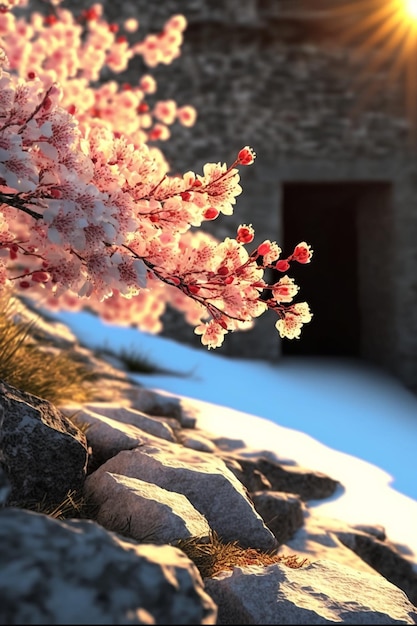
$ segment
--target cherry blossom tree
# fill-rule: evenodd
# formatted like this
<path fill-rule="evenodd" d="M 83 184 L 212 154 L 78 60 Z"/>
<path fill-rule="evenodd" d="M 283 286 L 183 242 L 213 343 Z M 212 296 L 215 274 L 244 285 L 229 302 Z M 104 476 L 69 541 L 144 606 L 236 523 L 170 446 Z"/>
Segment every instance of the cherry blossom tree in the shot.
<path fill-rule="evenodd" d="M 302 325 L 312 318 L 307 302 L 293 302 L 299 289 L 287 272 L 291 262 L 310 263 L 313 250 L 303 241 L 284 259 L 276 242 L 267 240 L 252 250 L 246 249 L 255 239 L 252 225 L 239 225 L 236 236 L 220 242 L 199 228 L 206 221 L 232 214 L 237 197 L 241 192 L 239 168 L 253 164 L 256 154 L 249 146 L 241 148 L 232 164 L 206 163 L 200 173 L 172 174 L 161 149 L 151 144 L 169 139 L 172 125 L 177 122 L 192 127 L 197 114 L 191 105 L 178 106 L 173 100 L 161 100 L 151 107 L 146 99 L 158 89 L 155 81 L 149 72 L 134 85 L 102 79 L 102 69 L 120 74 L 135 55 L 141 55 L 148 67 L 171 63 L 179 54 L 186 22 L 182 15 L 173 16 L 161 31 L 131 45 L 117 25 L 106 22 L 100 5 L 96 4 L 77 17 L 60 6 L 59 0 L 51 1 L 51 13 L 45 16 L 35 12 L 26 17 L 16 17 L 11 8 L 28 4 L 23 0 L 11 0 L 0 4 L 0 42 L 2 49 L 0 87 L 0 289 L 11 285 L 49 308 L 91 309 L 107 321 L 136 326 L 153 333 L 161 331 L 161 318 L 167 302 L 182 311 L 208 349 L 220 346 L 227 332 L 250 328 L 256 318 L 269 309 L 277 313 L 276 327 L 281 337 L 299 338 Z M 266 271 L 272 268 L 283 274 L 273 285 L 265 282 Z M 125 33 L 135 33 L 139 24 L 133 19 L 124 24 Z"/>

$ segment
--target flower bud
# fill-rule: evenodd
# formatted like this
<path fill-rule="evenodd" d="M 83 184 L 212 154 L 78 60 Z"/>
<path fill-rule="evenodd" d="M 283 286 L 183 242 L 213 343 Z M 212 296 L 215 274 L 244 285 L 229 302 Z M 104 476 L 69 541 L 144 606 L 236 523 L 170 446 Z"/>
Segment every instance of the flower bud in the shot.
<path fill-rule="evenodd" d="M 237 159 L 238 163 L 245 166 L 252 164 L 255 160 L 256 154 L 251 147 L 247 146 L 246 146 L 239 151 Z"/>

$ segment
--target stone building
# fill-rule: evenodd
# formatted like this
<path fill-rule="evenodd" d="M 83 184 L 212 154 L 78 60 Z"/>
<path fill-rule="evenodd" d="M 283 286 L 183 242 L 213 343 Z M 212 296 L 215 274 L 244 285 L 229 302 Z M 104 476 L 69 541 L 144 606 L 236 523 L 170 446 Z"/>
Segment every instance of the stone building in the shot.
<path fill-rule="evenodd" d="M 221 218 L 206 226 L 219 237 L 234 236 L 239 223 L 253 223 L 257 236 L 255 244 L 266 238 L 276 240 L 286 255 L 298 241 L 307 240 L 315 251 L 312 263 L 291 272 L 300 286 L 299 299 L 308 301 L 315 316 L 298 341 L 281 341 L 274 327 L 275 318 L 271 312 L 261 317 L 252 330 L 227 336 L 219 354 L 256 359 L 276 360 L 290 355 L 337 356 L 364 359 L 396 375 L 407 387 L 417 389 L 417 183 L 416 150 L 410 139 L 409 122 L 404 112 L 402 85 L 388 81 L 384 68 L 370 73 L 358 84 L 364 64 L 352 45 L 340 43 L 334 20 L 321 18 L 311 8 L 316 0 L 166 0 L 159 2 L 136 0 L 122 3 L 104 2 L 109 18 L 117 20 L 132 16 L 140 18 L 140 34 L 160 29 L 167 18 L 176 13 L 184 13 L 188 23 L 181 57 L 168 67 L 158 67 L 152 72 L 159 84 L 158 97 L 196 106 L 199 116 L 193 129 L 173 128 L 172 139 L 162 146 L 175 171 L 190 169 L 199 172 L 205 162 L 232 161 L 240 147 L 251 144 L 258 156 L 254 165 L 242 171 L 243 194 L 238 198 L 234 216 Z M 167 312 L 165 334 L 198 346 L 200 341 L 172 310 Z M 144 68 L 134 62 L 129 73 L 142 72 Z M 333 5 L 346 4 L 346 0 L 333 0 Z M 367 99 L 370 85 L 375 95 Z"/>
<path fill-rule="evenodd" d="M 138 0 L 134 4 L 143 28 L 157 29 L 170 14 L 182 12 L 188 20 L 182 56 L 168 68 L 159 68 L 155 73 L 160 85 L 160 96 L 195 105 L 200 115 L 193 130 L 176 129 L 164 150 L 177 170 L 195 169 L 210 161 L 231 161 L 239 148 L 249 143 L 257 153 L 255 165 L 242 171 L 243 193 L 238 199 L 234 216 L 210 223 L 211 230 L 220 237 L 234 234 L 238 223 L 253 223 L 259 242 L 266 238 L 275 239 L 287 254 L 298 241 L 307 240 L 315 251 L 312 263 L 291 272 L 300 286 L 299 298 L 309 302 L 315 318 L 304 328 L 300 341 L 280 340 L 274 326 L 273 313 L 262 316 L 252 330 L 227 336 L 220 354 L 272 360 L 297 355 L 354 357 L 369 361 L 397 376 L 406 386 L 417 389 L 417 183 L 416 156 L 402 102 L 402 85 L 388 84 L 382 72 L 364 78 L 365 83 L 354 85 L 365 61 L 355 55 L 352 46 L 339 45 L 333 34 L 335 22 L 318 18 L 295 0 L 224 0 L 220 3 L 207 0 L 168 1 L 151 4 Z M 172 311 L 166 317 L 166 334 L 199 346 L 199 341 Z M 372 78 L 376 96 L 367 101 L 366 82 Z"/>

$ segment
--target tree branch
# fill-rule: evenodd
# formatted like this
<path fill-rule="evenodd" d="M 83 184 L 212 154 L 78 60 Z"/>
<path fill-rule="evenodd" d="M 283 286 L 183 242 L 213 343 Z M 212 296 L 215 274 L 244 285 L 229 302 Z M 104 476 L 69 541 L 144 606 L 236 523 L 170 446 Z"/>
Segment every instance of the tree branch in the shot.
<path fill-rule="evenodd" d="M 26 213 L 33 218 L 37 220 L 42 219 L 42 214 L 36 212 L 31 209 L 26 205 L 27 201 L 19 197 L 15 194 L 7 194 L 0 192 L 0 203 L 5 204 L 12 207 L 22 211 Z"/>

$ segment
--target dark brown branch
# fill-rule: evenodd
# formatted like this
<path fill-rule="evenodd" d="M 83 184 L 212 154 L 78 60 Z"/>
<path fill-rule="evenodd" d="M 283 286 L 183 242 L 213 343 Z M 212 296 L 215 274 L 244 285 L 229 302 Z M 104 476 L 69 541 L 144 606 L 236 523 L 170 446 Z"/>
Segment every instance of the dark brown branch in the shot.
<path fill-rule="evenodd" d="M 34 211 L 27 206 L 27 201 L 15 194 L 6 194 L 0 192 L 0 203 L 5 204 L 26 213 L 36 220 L 42 219 L 43 215 Z"/>

